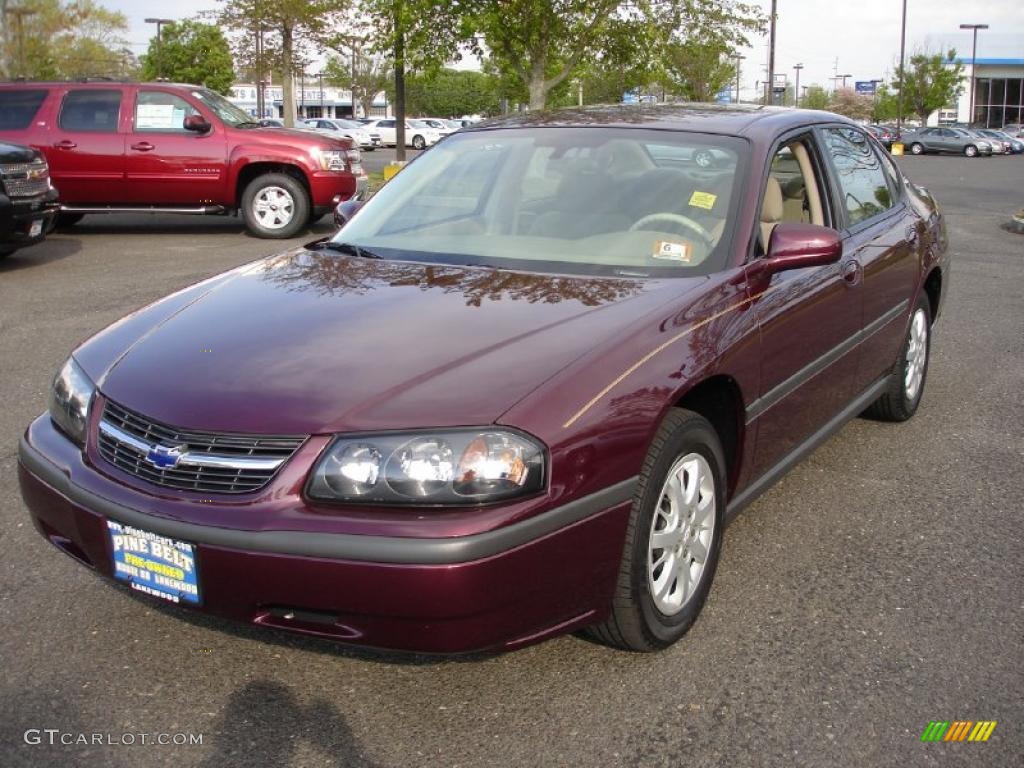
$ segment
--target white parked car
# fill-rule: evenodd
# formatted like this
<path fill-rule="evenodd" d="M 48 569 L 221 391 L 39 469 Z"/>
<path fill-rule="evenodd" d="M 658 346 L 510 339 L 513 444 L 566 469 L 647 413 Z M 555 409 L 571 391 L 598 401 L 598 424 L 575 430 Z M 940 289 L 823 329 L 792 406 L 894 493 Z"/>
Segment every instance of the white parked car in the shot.
<path fill-rule="evenodd" d="M 405 120 L 405 146 L 417 149 L 423 149 L 436 143 L 443 137 L 438 130 L 419 120 Z M 366 125 L 373 131 L 379 133 L 384 145 L 393 146 L 397 145 L 396 130 L 396 119 L 380 119 Z"/>
<path fill-rule="evenodd" d="M 361 150 L 372 151 L 383 144 L 381 137 L 376 131 L 369 130 L 367 126 L 350 120 L 334 118 L 310 118 L 300 123 L 307 128 L 331 135 L 336 138 L 340 137 L 349 138 L 358 145 Z"/>
<path fill-rule="evenodd" d="M 451 126 L 449 121 L 438 118 L 431 118 L 420 118 L 418 121 L 426 124 L 431 127 L 436 129 L 443 137 L 455 132 L 458 129 Z"/>

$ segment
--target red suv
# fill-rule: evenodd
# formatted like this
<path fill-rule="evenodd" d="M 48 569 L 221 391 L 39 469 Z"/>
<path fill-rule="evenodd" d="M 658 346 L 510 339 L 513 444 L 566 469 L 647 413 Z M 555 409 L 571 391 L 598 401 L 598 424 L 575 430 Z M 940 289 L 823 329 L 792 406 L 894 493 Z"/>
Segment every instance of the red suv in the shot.
<path fill-rule="evenodd" d="M 47 157 L 55 185 L 61 190 L 62 224 L 72 224 L 88 213 L 171 212 L 194 214 L 224 214 L 240 212 L 249 230 L 258 237 L 288 239 L 341 202 L 360 197 L 367 181 L 358 150 L 348 141 L 302 131 L 261 127 L 244 112 L 216 93 L 198 86 L 157 83 L 0 83 L 0 137 L 39 148 Z"/>

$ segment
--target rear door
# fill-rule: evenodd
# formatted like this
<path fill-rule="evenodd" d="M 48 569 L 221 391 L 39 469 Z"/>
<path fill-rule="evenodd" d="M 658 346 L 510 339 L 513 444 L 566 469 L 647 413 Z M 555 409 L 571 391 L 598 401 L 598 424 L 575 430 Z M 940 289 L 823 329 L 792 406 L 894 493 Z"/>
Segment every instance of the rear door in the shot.
<path fill-rule="evenodd" d="M 388 145 L 395 144 L 397 140 L 396 135 L 396 120 L 380 120 L 375 127 L 376 130 L 380 135 L 383 144 Z"/>
<path fill-rule="evenodd" d="M 126 172 L 129 199 L 138 204 L 183 206 L 191 207 L 226 202 L 226 136 L 221 122 L 201 108 L 183 93 L 139 86 L 134 93 L 126 156 Z M 185 130 L 182 125 L 186 116 L 202 115 L 212 126 L 206 134 Z"/>
<path fill-rule="evenodd" d="M 70 205 L 81 204 L 113 204 L 127 202 L 124 182 L 125 170 L 125 137 L 123 117 L 128 109 L 125 88 L 77 88 L 71 85 L 63 95 L 55 124 L 51 129 L 46 152 L 54 184 L 59 190 L 62 203 Z"/>

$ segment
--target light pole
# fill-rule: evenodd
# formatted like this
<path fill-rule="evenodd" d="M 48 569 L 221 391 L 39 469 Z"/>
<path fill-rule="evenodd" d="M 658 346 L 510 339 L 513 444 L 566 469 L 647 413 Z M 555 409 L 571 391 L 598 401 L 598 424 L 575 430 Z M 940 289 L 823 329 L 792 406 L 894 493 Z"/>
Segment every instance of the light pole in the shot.
<path fill-rule="evenodd" d="M 740 62 L 746 58 L 745 56 L 738 54 L 735 55 L 736 65 L 736 103 L 740 103 Z"/>
<path fill-rule="evenodd" d="M 15 6 L 17 7 L 4 7 L 4 15 L 9 15 L 14 17 L 17 21 L 18 68 L 19 77 L 23 78 L 27 78 L 27 64 L 24 47 L 24 17 L 34 15 L 39 12 L 35 9 Z"/>
<path fill-rule="evenodd" d="M 907 10 L 907 0 L 903 0 L 902 5 L 901 39 L 900 46 L 900 60 L 898 77 L 899 85 L 899 89 L 897 111 L 897 122 L 896 141 L 900 141 L 901 137 L 903 114 L 905 75 L 904 71 L 905 61 L 906 24 Z"/>
<path fill-rule="evenodd" d="M 803 63 L 799 63 L 792 68 L 796 71 L 795 80 L 795 86 L 794 90 L 795 108 L 799 108 L 800 88 L 800 72 L 804 67 Z"/>
<path fill-rule="evenodd" d="M 977 33 L 979 29 L 988 29 L 990 25 L 984 24 L 959 24 L 960 29 L 971 29 L 973 33 L 972 58 L 971 61 L 971 82 L 970 111 L 968 125 L 974 124 L 975 119 L 975 97 L 977 77 L 976 76 L 976 61 Z"/>
<path fill-rule="evenodd" d="M 161 80 L 163 75 L 162 47 L 162 26 L 165 24 L 172 24 L 175 20 L 162 18 L 146 18 L 144 23 L 155 24 L 157 29 L 157 57 L 156 66 L 157 80 Z"/>
<path fill-rule="evenodd" d="M 836 75 L 836 79 L 842 79 L 842 87 L 845 91 L 846 85 L 846 80 L 852 77 L 852 74 L 845 74 L 841 75 Z"/>
<path fill-rule="evenodd" d="M 774 104 L 774 75 L 775 55 L 776 33 L 776 22 L 777 0 L 772 0 L 770 24 L 769 54 L 767 79 L 768 81 L 768 92 L 769 98 L 767 104 Z"/>

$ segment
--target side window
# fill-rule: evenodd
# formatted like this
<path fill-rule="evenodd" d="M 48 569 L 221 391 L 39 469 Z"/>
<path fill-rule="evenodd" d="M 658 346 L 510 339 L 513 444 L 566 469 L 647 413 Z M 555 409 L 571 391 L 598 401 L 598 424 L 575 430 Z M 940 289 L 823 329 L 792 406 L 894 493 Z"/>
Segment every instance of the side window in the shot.
<path fill-rule="evenodd" d="M 120 90 L 105 90 L 83 89 L 69 91 L 64 97 L 58 121 L 60 127 L 69 131 L 96 132 L 117 132 L 122 94 Z"/>
<path fill-rule="evenodd" d="M 186 133 L 183 124 L 184 118 L 190 115 L 198 114 L 198 111 L 182 98 L 174 94 L 158 91 L 148 91 L 140 90 L 136 101 L 134 121 L 134 131 L 139 132 Z"/>
<path fill-rule="evenodd" d="M 857 224 L 883 212 L 893 206 L 892 194 L 879 158 L 867 138 L 860 131 L 850 128 L 826 128 L 824 132 L 826 146 L 834 167 L 841 199 L 851 225 Z"/>
<path fill-rule="evenodd" d="M 0 90 L 0 130 L 20 130 L 28 128 L 46 97 L 48 91 L 42 90 L 15 90 Z"/>
<path fill-rule="evenodd" d="M 378 127 L 383 128 L 395 128 L 395 120 L 383 120 L 378 123 Z"/>
<path fill-rule="evenodd" d="M 903 183 L 895 165 L 887 153 L 883 152 L 878 153 L 881 159 L 883 169 L 890 184 L 890 187 L 893 192 L 893 200 L 898 201 L 902 196 Z"/>

